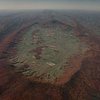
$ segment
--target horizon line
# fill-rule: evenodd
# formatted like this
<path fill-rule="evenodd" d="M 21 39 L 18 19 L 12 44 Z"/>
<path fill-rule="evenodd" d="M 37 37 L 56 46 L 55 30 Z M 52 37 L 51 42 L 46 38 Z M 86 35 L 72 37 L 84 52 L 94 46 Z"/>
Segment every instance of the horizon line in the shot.
<path fill-rule="evenodd" d="M 42 9 L 38 8 L 39 9 L 35 8 L 22 9 L 24 8 L 21 9 L 21 8 L 17 9 L 0 9 L 0 11 L 18 11 L 25 10 L 23 11 L 28 10 L 67 10 L 65 11 L 70 10 L 76 11 L 74 10 L 79 11 L 100 11 L 100 10 L 96 9 L 76 9 L 66 8 L 68 9 L 64 8 L 40 8 Z"/>

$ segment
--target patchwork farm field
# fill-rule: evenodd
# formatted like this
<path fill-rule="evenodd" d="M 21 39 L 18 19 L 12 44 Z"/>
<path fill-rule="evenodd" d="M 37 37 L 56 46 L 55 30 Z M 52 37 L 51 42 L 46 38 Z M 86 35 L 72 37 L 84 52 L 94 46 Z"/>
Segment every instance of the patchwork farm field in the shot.
<path fill-rule="evenodd" d="M 99 31 L 100 31 L 99 27 L 99 22 L 97 22 L 97 15 L 92 17 L 90 13 L 88 16 L 87 12 L 83 12 L 83 16 L 81 16 L 81 12 L 77 13 L 77 10 L 74 16 L 72 11 L 45 11 L 27 11 L 22 13 L 18 12 L 14 13 L 12 12 L 10 16 L 5 14 L 0 16 L 0 100 L 67 100 L 65 99 L 72 100 L 100 100 L 100 85 L 99 87 L 100 79 L 100 72 L 99 74 L 100 66 L 99 68 L 100 62 L 100 38 Z M 96 22 L 97 27 L 95 26 L 96 31 L 90 27 L 95 25 Z M 87 19 L 91 19 L 95 18 L 96 19 L 92 22 Z"/>

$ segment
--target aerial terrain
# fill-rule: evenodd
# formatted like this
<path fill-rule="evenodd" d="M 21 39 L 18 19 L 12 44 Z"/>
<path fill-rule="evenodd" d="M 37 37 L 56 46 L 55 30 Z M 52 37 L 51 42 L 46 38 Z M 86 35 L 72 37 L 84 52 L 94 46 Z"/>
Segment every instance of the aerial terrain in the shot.
<path fill-rule="evenodd" d="M 90 11 L 64 10 L 29 10 L 25 11 L 0 11 L 0 100 L 100 100 L 100 12 L 96 11 Z"/>

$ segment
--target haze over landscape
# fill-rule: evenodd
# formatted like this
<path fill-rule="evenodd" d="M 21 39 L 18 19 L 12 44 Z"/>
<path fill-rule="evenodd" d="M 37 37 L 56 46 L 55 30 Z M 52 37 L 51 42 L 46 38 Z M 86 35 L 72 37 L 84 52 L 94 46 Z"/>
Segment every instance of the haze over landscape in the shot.
<path fill-rule="evenodd" d="M 100 3 L 100 0 L 0 0 L 0 9 L 3 10 L 1 9 L 5 10 L 3 9 L 11 10 L 26 9 L 71 9 L 86 10 L 98 10 L 96 11 L 100 10 L 100 5 L 99 7 Z"/>
<path fill-rule="evenodd" d="M 100 100 L 100 5 L 100 0 L 0 0 L 0 100 Z"/>

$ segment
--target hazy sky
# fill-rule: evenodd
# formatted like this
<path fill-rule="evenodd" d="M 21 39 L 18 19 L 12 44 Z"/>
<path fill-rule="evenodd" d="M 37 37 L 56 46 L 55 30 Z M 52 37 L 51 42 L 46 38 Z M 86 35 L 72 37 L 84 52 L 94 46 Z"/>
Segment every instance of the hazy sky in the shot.
<path fill-rule="evenodd" d="M 100 0 L 0 0 L 0 9 L 76 9 L 91 10 L 100 10 Z"/>

